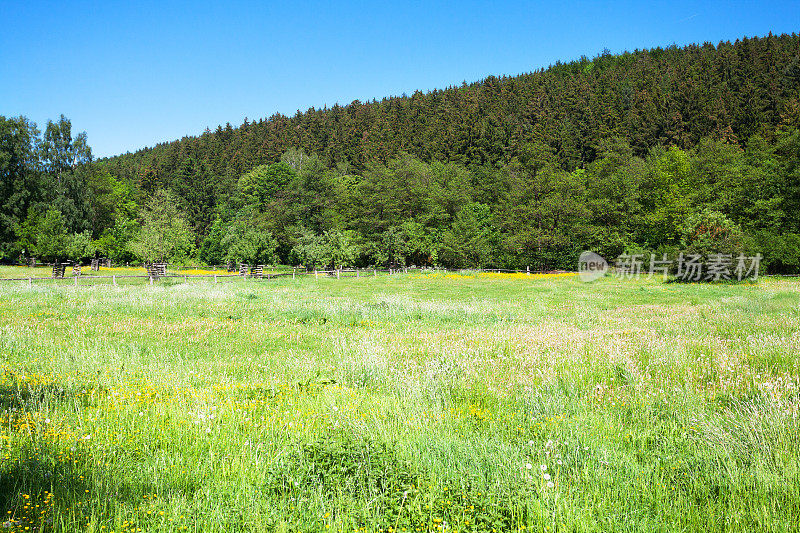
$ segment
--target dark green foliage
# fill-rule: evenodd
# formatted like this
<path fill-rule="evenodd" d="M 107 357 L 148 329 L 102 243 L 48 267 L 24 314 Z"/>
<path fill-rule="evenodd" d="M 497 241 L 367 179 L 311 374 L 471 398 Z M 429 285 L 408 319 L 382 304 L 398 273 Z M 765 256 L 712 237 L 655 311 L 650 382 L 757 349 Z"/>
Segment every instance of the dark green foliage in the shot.
<path fill-rule="evenodd" d="M 410 489 L 414 481 L 410 468 L 397 458 L 396 452 L 383 443 L 359 442 L 345 438 L 333 438 L 306 445 L 296 450 L 284 460 L 277 464 L 273 475 L 267 482 L 268 489 L 282 493 L 290 493 L 295 491 L 318 490 L 331 495 L 338 494 L 347 494 L 354 497 L 367 499 L 402 498 L 403 492 Z"/>
<path fill-rule="evenodd" d="M 311 494 L 320 494 L 326 501 L 335 502 L 347 509 L 349 519 L 360 527 L 377 519 L 386 531 L 403 531 L 430 530 L 430 524 L 468 523 L 477 531 L 509 531 L 537 518 L 531 513 L 530 506 L 538 497 L 531 483 L 516 482 L 504 490 L 487 486 L 478 479 L 448 479 L 449 486 L 434 486 L 431 481 L 441 474 L 421 471 L 402 459 L 401 449 L 373 440 L 358 440 L 349 436 L 335 434 L 327 438 L 297 447 L 275 461 L 264 483 L 264 492 L 292 503 L 291 509 L 301 516 L 303 504 Z M 341 517 L 325 515 L 333 520 Z"/>
<path fill-rule="evenodd" d="M 35 212 L 31 210 L 28 217 L 18 231 L 24 241 L 28 246 L 31 253 L 45 261 L 61 261 L 67 258 L 70 241 L 70 237 L 66 229 L 63 215 L 57 208 L 50 208 L 41 216 L 37 216 Z"/>
<path fill-rule="evenodd" d="M 209 229 L 208 233 L 203 240 L 199 253 L 200 260 L 209 265 L 220 265 L 226 258 L 226 251 L 222 245 L 222 241 L 225 235 L 225 228 L 221 219 L 217 218 Z"/>
<path fill-rule="evenodd" d="M 689 217 L 682 228 L 681 250 L 687 253 L 698 254 L 707 260 L 709 255 L 715 253 L 728 254 L 734 257 L 745 252 L 745 238 L 740 229 L 727 217 L 720 212 L 708 209 L 704 210 Z"/>
<path fill-rule="evenodd" d="M 442 236 L 442 246 L 438 256 L 441 261 L 455 267 L 464 268 L 474 266 L 483 267 L 495 263 L 495 256 L 500 236 L 494 227 L 492 214 L 488 205 L 476 203 L 472 203 L 463 207 L 456 216 L 450 228 L 446 230 Z"/>
<path fill-rule="evenodd" d="M 108 160 L 119 179 L 136 181 L 143 191 L 189 181 L 186 168 L 204 166 L 216 193 L 215 201 L 200 202 L 206 214 L 215 209 L 228 222 L 244 204 L 263 214 L 268 228 L 277 241 L 279 259 L 316 263 L 308 253 L 329 231 L 352 232 L 357 263 L 516 267 L 572 268 L 581 249 L 592 248 L 611 258 L 634 245 L 654 250 L 678 248 L 685 218 L 708 207 L 724 214 L 759 243 L 784 242 L 783 235 L 800 233 L 800 133 L 800 79 L 796 74 L 800 41 L 797 35 L 770 36 L 755 39 L 603 55 L 513 77 L 492 77 L 473 84 L 382 100 L 271 118 L 225 128 Z M 782 246 L 774 261 L 764 248 L 765 262 L 778 271 L 792 271 L 794 261 Z M 194 225 L 201 240 L 207 233 L 207 222 Z"/>
<path fill-rule="evenodd" d="M 706 137 L 740 142 L 756 134 L 773 131 L 796 99 L 799 80 L 794 76 L 800 39 L 797 35 L 771 36 L 712 45 L 660 48 L 578 61 L 512 77 L 490 77 L 472 84 L 365 103 L 299 112 L 290 118 L 279 114 L 234 128 L 228 127 L 112 159 L 119 175 L 143 177 L 148 171 L 163 185 L 180 170 L 181 162 L 190 157 L 207 162 L 214 177 L 238 176 L 260 165 L 275 163 L 290 148 L 318 156 L 328 169 L 344 162 L 359 173 L 375 162 L 387 162 L 405 151 L 425 161 L 452 161 L 469 167 L 510 163 L 521 156 L 526 145 L 533 143 L 545 158 L 570 171 L 596 159 L 604 140 L 615 137 L 627 139 L 636 155 L 642 157 L 655 145 L 674 145 L 687 150 Z M 776 73 L 787 73 L 776 81 Z"/>
<path fill-rule="evenodd" d="M 41 198 L 44 187 L 41 181 L 35 150 L 35 143 L 39 133 L 35 126 L 23 117 L 7 119 L 0 115 L 0 260 L 15 259 L 20 250 L 16 243 L 17 237 L 15 228 L 26 219 L 29 207 Z"/>

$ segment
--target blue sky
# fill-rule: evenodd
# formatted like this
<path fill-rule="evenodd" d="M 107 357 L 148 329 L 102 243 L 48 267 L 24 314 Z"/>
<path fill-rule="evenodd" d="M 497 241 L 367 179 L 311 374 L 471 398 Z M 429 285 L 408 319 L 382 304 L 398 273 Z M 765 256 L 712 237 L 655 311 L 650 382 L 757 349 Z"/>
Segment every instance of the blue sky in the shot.
<path fill-rule="evenodd" d="M 106 2 L 45 2 L 0 0 L 0 116 L 27 116 L 42 126 L 62 113 L 72 120 L 74 131 L 86 131 L 95 156 L 107 156 L 190 135 L 230 122 L 233 126 L 278 112 L 290 115 L 307 108 L 428 90 L 480 79 L 488 75 L 517 74 L 586 55 L 592 58 L 606 48 L 614 52 L 675 44 L 700 43 L 800 31 L 800 2 L 569 2 L 399 2 L 387 3 L 345 2 Z"/>

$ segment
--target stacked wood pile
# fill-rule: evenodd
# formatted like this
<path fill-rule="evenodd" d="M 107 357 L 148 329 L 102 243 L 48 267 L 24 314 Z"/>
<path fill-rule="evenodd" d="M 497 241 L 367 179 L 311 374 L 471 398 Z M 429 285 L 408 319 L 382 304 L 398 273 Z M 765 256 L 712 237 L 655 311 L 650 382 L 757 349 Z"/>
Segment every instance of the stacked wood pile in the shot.
<path fill-rule="evenodd" d="M 147 271 L 150 278 L 155 279 L 166 276 L 166 264 L 162 263 L 153 263 L 145 265 Z"/>
<path fill-rule="evenodd" d="M 62 263 L 57 263 L 53 265 L 52 273 L 52 277 L 55 278 L 60 279 L 64 278 L 65 271 L 67 265 Z"/>

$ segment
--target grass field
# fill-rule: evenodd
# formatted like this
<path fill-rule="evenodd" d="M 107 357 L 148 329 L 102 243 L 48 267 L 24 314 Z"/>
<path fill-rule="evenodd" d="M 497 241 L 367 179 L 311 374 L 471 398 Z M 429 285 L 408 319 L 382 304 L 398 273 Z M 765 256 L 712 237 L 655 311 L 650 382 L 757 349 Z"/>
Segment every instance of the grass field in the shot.
<path fill-rule="evenodd" d="M 0 531 L 408 531 L 792 531 L 800 528 L 800 365 L 800 282 L 764 278 L 752 285 L 697 285 L 606 279 L 584 285 L 574 276 L 477 275 L 473 276 L 408 274 L 373 278 L 226 282 L 162 280 L 155 284 L 73 286 L 68 282 L 0 283 L 0 477 Z"/>

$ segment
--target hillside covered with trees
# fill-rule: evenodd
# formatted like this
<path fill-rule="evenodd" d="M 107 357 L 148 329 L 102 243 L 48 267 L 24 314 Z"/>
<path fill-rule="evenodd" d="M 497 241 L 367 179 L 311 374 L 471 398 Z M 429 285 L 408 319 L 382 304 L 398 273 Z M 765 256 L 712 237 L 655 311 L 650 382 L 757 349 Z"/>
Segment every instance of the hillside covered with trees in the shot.
<path fill-rule="evenodd" d="M 677 46 L 587 58 L 512 77 L 493 78 L 440 90 L 308 111 L 290 117 L 275 115 L 111 158 L 93 162 L 85 134 L 73 137 L 68 119 L 48 123 L 43 135 L 25 117 L 0 119 L 0 260 L 8 262 L 32 255 L 44 260 L 80 259 L 97 254 L 119 261 L 153 260 L 303 264 L 307 266 L 397 264 L 498 267 L 574 268 L 581 250 L 592 249 L 611 259 L 625 250 L 672 254 L 688 246 L 701 220 L 715 221 L 741 251 L 761 253 L 770 272 L 800 271 L 800 36 L 792 34 L 682 47 Z"/>

